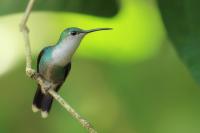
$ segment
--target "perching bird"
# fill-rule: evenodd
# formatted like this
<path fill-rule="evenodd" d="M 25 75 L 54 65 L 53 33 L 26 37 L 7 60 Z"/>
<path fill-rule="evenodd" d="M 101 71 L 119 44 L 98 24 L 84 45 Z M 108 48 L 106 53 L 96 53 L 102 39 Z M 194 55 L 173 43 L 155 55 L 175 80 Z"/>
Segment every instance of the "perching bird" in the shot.
<path fill-rule="evenodd" d="M 57 93 L 60 88 L 64 82 L 70 71 L 71 67 L 71 59 L 73 55 L 79 46 L 81 41 L 86 34 L 93 32 L 103 30 L 109 30 L 112 28 L 100 28 L 89 30 L 83 30 L 79 28 L 71 27 L 73 28 L 68 28 L 64 30 L 61 34 L 60 38 L 57 43 L 53 46 L 49 46 L 44 48 L 40 53 L 37 60 L 37 71 L 44 79 L 53 83 L 55 83 L 56 87 L 55 88 L 51 88 L 49 89 L 54 89 Z M 41 111 L 41 117 L 46 118 L 51 108 L 51 106 L 54 98 L 47 93 L 42 92 L 41 89 L 40 85 L 38 85 L 33 102 L 32 108 L 33 112 L 36 112 Z"/>

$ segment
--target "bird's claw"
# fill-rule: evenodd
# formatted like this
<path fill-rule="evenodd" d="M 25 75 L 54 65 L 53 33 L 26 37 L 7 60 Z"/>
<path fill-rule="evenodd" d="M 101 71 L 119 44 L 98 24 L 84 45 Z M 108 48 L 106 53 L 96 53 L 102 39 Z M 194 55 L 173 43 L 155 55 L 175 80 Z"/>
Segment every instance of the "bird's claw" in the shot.
<path fill-rule="evenodd" d="M 41 88 L 43 94 L 47 94 L 48 92 L 52 87 L 51 83 L 47 82 L 45 82 L 43 86 Z"/>

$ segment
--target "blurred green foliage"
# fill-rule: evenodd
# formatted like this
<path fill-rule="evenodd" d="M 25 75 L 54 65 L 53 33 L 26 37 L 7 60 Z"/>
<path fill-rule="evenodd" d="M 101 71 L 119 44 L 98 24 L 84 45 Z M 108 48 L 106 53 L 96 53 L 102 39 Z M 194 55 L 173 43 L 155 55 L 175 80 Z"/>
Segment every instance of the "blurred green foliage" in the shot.
<path fill-rule="evenodd" d="M 190 77 L 189 74 L 180 61 L 177 59 L 175 51 L 167 44 L 164 45 L 157 56 L 153 58 L 137 64 L 132 63 L 124 64 L 107 64 L 93 60 L 88 60 L 81 58 L 76 58 L 72 64 L 72 70 L 67 81 L 61 89 L 60 94 L 75 108 L 86 118 L 92 122 L 99 132 L 108 133 L 148 133 L 187 133 L 191 131 L 195 133 L 199 132 L 200 114 L 199 116 L 200 109 L 199 105 L 200 97 L 200 91 L 193 81 Z M 21 133 L 36 133 L 34 132 L 41 133 L 45 132 L 52 133 L 74 132 L 81 133 L 86 133 L 86 131 L 56 102 L 54 102 L 53 107 L 48 119 L 45 120 L 41 119 L 40 114 L 33 114 L 31 110 L 31 104 L 35 89 L 36 86 L 34 82 L 26 77 L 24 73 L 24 63 L 21 61 L 17 67 L 2 77 L 0 78 L 1 88 L 3 91 L 3 95 L 1 92 L 1 104 L 0 123 L 2 132 L 10 133 L 14 132 Z"/>
<path fill-rule="evenodd" d="M 189 68 L 192 74 L 196 80 L 200 83 L 200 60 L 199 62 L 200 56 L 200 25 L 199 27 L 200 22 L 200 18 L 199 9 L 200 1 L 194 0 L 158 0 L 163 19 L 170 38 L 172 41 L 178 53 L 184 62 Z"/>
<path fill-rule="evenodd" d="M 100 133 L 200 133 L 200 108 L 199 104 L 200 98 L 200 88 L 194 83 L 187 70 L 177 56 L 168 40 L 164 36 L 164 32 L 157 8 L 154 0 L 121 0 L 121 6 L 124 12 L 120 14 L 120 5 L 117 1 L 109 0 L 68 0 L 64 1 L 50 0 L 38 0 L 34 10 L 57 11 L 54 15 L 48 12 L 41 12 L 32 15 L 29 22 L 31 29 L 31 39 L 33 50 L 38 52 L 45 45 L 40 42 L 54 42 L 57 38 L 60 29 L 62 29 L 68 24 L 74 24 L 89 27 L 103 25 L 108 26 L 112 25 L 114 29 L 112 33 L 107 33 L 96 35 L 92 35 L 82 43 L 84 47 L 79 49 L 72 63 L 72 70 L 60 93 L 80 114 L 89 120 Z M 46 132 L 51 133 L 61 133 L 65 132 L 74 133 L 85 133 L 86 131 L 55 101 L 48 119 L 45 120 L 41 119 L 40 114 L 33 114 L 31 110 L 31 106 L 33 98 L 35 92 L 36 84 L 25 76 L 24 69 L 25 65 L 24 58 L 14 54 L 16 60 L 10 60 L 9 55 L 17 51 L 23 54 L 19 33 L 15 31 L 17 27 L 19 19 L 14 13 L 22 11 L 25 7 L 27 1 L 23 0 L 19 1 L 4 0 L 0 0 L 0 13 L 6 17 L 0 17 L 0 36 L 8 39 L 0 45 L 0 57 L 3 57 L 1 67 L 9 61 L 17 61 L 17 65 L 13 65 L 9 71 L 0 76 L 1 91 L 0 98 L 0 132 L 5 133 L 10 133 L 14 132 L 21 133 L 42 133 Z M 162 11 L 169 12 L 167 2 L 164 4 L 159 4 Z M 76 14 L 68 14 L 67 11 L 71 11 L 92 14 L 91 16 Z M 94 58 L 88 58 L 79 53 L 87 51 Z M 9 51 L 7 56 L 1 51 L 2 47 Z M 170 22 L 164 15 L 165 26 Z M 96 15 L 109 17 L 107 19 L 96 17 Z M 176 14 L 180 9 L 178 8 L 170 14 Z M 34 62 L 36 62 L 36 56 L 34 51 Z M 172 31 L 168 30 L 171 38 Z M 174 25 L 175 18 L 170 25 Z M 179 22 L 176 27 L 183 23 Z M 173 27 L 173 32 L 177 32 Z M 176 34 L 183 38 L 181 34 Z M 14 15 L 5 15 L 12 13 Z M 78 23 L 77 20 L 83 20 Z M 128 50 L 123 53 L 124 49 Z M 113 17 L 116 13 L 117 17 Z M 109 39 L 109 43 L 105 41 Z M 116 40 L 120 40 L 115 44 Z M 94 43 L 89 47 L 90 43 Z M 130 19 L 123 19 L 126 17 Z M 103 49 L 101 52 L 99 48 Z M 135 59 L 135 52 L 137 56 Z M 117 56 L 121 57 L 111 58 Z M 11 45 L 5 42 L 9 42 Z"/>
<path fill-rule="evenodd" d="M 79 56 L 91 59 L 99 60 L 110 63 L 114 63 L 137 62 L 150 58 L 155 55 L 158 51 L 164 39 L 164 33 L 163 28 L 159 14 L 157 9 L 155 3 L 151 2 L 128 0 L 124 0 L 120 2 L 121 7 L 119 11 L 115 16 L 107 18 L 98 16 L 81 14 L 64 12 L 51 12 L 47 11 L 33 12 L 28 22 L 28 25 L 31 30 L 30 34 L 31 36 L 31 43 L 35 46 L 32 49 L 33 55 L 37 55 L 42 48 L 48 45 L 55 44 L 59 37 L 59 34 L 67 27 L 80 27 L 84 29 L 89 29 L 97 27 L 111 27 L 115 29 L 109 32 L 100 32 L 93 34 L 87 36 L 83 41 L 76 55 Z M 20 14 L 13 14 L 11 15 L 2 16 L 0 20 L 0 33 L 2 36 L 0 39 L 1 43 L 7 45 L 1 45 L 0 52 L 1 54 L 0 59 L 3 63 L 0 70 L 0 74 L 4 73 L 4 72 L 9 70 L 13 65 L 17 63 L 17 60 L 25 56 L 21 51 L 25 50 L 22 44 L 24 43 L 19 32 L 18 26 L 22 15 Z M 18 45 L 13 45 L 13 43 L 17 43 Z M 17 51 L 14 49 L 18 49 Z"/>
<path fill-rule="evenodd" d="M 117 12 L 119 8 L 119 6 L 116 0 L 95 0 L 95 3 L 94 0 L 39 0 L 35 3 L 33 11 L 58 11 L 62 12 L 69 11 L 87 14 L 92 14 L 94 15 L 107 17 L 114 16 Z M 16 0 L 15 1 L 11 0 L 0 0 L 0 15 L 6 15 L 12 13 L 23 12 L 28 2 L 27 0 L 20 0 L 20 2 Z"/>

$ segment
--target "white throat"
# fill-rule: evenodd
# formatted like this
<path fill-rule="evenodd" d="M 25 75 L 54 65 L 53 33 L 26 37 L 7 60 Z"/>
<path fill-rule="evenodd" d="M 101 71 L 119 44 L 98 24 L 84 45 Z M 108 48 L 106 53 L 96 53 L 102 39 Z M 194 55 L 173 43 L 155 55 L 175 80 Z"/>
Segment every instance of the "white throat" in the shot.
<path fill-rule="evenodd" d="M 59 44 L 55 46 L 52 54 L 53 63 L 60 66 L 64 66 L 70 62 L 72 57 L 76 50 L 79 46 L 82 39 L 84 35 L 79 35 L 75 37 L 68 37 L 62 40 Z"/>

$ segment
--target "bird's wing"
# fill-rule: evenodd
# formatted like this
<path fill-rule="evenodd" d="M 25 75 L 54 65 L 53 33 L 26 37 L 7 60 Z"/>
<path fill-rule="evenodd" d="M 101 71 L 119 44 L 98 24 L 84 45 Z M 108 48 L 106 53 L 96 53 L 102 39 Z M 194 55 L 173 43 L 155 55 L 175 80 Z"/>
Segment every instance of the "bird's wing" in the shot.
<path fill-rule="evenodd" d="M 58 91 L 66 79 L 71 69 L 71 62 L 69 62 L 64 68 L 64 77 L 63 81 L 61 81 L 58 85 L 55 90 Z"/>
<path fill-rule="evenodd" d="M 64 68 L 65 73 L 64 77 L 64 81 L 66 79 L 71 69 L 71 62 L 69 62 Z"/>
<path fill-rule="evenodd" d="M 39 72 L 39 66 L 40 60 L 45 50 L 46 49 L 50 47 L 50 46 L 43 48 L 40 52 L 37 59 L 37 72 Z"/>

